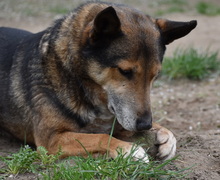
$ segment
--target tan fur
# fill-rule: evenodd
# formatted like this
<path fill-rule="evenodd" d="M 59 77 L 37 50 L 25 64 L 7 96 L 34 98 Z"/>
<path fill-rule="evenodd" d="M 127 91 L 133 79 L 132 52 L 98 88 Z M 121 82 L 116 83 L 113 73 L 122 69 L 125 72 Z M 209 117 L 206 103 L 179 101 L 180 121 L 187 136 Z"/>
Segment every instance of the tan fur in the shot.
<path fill-rule="evenodd" d="M 133 155 L 136 160 L 140 158 L 147 162 L 144 149 L 130 142 L 137 140 L 137 135 L 147 136 L 147 132 L 154 132 L 156 136 L 155 144 L 159 145 L 159 158 L 170 158 L 174 156 L 176 148 L 176 139 L 170 131 L 152 122 L 150 92 L 153 81 L 161 69 L 161 64 L 165 50 L 165 46 L 174 40 L 188 34 L 196 25 L 195 21 L 178 23 L 160 19 L 155 19 L 129 7 L 115 4 L 92 2 L 83 5 L 75 11 L 57 21 L 50 27 L 41 33 L 33 34 L 20 30 L 0 29 L 0 51 L 0 68 L 5 71 L 11 62 L 10 70 L 0 74 L 0 92 L 4 94 L 0 99 L 0 126 L 21 140 L 25 140 L 29 143 L 46 147 L 50 154 L 55 154 L 60 148 L 63 152 L 62 157 L 81 155 L 86 156 L 87 152 L 95 154 L 99 153 L 103 154 L 107 152 L 114 159 L 117 155 L 117 148 L 121 148 L 126 155 L 131 152 L 132 146 L 137 146 L 137 152 Z M 114 115 L 117 117 L 113 138 L 109 136 L 112 127 Z M 20 34 L 17 44 L 14 44 L 14 33 L 7 35 L 8 31 L 15 31 L 15 34 Z M 1 56 L 9 47 L 15 52 L 11 52 L 6 56 Z M 9 40 L 4 43 L 4 37 L 10 35 Z M 111 138 L 111 144 L 108 143 Z M 5 47 L 8 42 L 9 46 Z"/>

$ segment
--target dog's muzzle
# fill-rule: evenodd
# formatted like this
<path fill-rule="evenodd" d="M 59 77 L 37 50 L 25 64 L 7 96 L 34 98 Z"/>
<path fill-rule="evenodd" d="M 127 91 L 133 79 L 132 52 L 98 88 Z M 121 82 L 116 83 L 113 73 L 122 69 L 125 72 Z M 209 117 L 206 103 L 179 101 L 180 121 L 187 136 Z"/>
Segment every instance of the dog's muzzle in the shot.
<path fill-rule="evenodd" d="M 145 112 L 142 116 L 137 119 L 136 123 L 136 127 L 137 131 L 148 130 L 152 128 L 152 117 L 151 113 L 147 112 Z"/>

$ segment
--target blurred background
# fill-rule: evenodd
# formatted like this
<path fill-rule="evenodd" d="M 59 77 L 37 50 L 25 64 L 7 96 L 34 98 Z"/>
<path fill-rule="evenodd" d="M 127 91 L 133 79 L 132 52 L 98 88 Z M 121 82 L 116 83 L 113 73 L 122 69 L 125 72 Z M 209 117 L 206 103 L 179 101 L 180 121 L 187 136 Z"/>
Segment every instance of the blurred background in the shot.
<path fill-rule="evenodd" d="M 167 18 L 175 20 L 181 20 L 186 21 L 192 19 L 197 19 L 199 23 L 197 28 L 190 36 L 179 41 L 174 45 L 176 46 L 180 44 L 183 45 L 181 41 L 187 41 L 187 44 L 193 45 L 194 44 L 201 47 L 211 47 L 217 49 L 218 47 L 218 36 L 214 36 L 215 32 L 220 26 L 220 22 L 217 16 L 220 14 L 220 0 L 135 0 L 137 1 L 129 0 L 111 0 L 110 2 L 126 4 L 138 9 L 154 17 L 160 17 Z M 67 13 L 75 8 L 80 4 L 88 1 L 85 0 L 21 0 L 0 0 L 0 26 L 11 26 L 19 28 L 24 28 L 33 32 L 36 32 L 42 30 L 50 25 L 53 20 Z M 205 37 L 210 35 L 210 37 L 208 38 Z"/>
<path fill-rule="evenodd" d="M 161 77 L 156 81 L 152 90 L 152 101 L 154 120 L 172 130 L 175 134 L 178 140 L 178 152 L 180 159 L 177 163 L 177 167 L 188 167 L 196 164 L 189 178 L 200 179 L 220 179 L 220 87 L 220 54 L 218 53 L 220 48 L 220 0 L 119 0 L 113 0 L 110 2 L 126 4 L 154 17 L 163 17 L 171 20 L 182 21 L 197 20 L 198 24 L 197 28 L 184 38 L 178 40 L 167 46 Z M 80 4 L 88 1 L 82 0 L 0 0 L 0 26 L 6 26 L 25 29 L 34 32 L 40 31 L 51 25 L 54 20 L 62 16 L 75 8 Z M 6 146 L 0 143 L 0 149 Z"/>

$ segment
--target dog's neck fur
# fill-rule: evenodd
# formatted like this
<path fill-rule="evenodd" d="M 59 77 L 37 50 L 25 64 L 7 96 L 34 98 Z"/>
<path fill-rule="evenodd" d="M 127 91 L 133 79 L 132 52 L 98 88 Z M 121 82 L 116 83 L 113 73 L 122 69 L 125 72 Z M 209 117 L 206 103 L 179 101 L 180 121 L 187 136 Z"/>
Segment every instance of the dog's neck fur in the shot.
<path fill-rule="evenodd" d="M 45 34 L 42 39 L 40 45 L 43 52 L 42 63 L 44 63 L 46 68 L 44 70 L 45 76 L 51 81 L 47 82 L 50 85 L 47 87 L 53 87 L 48 94 L 53 100 L 55 104 L 58 104 L 60 110 L 70 114 L 70 118 L 73 118 L 77 122 L 79 126 L 83 127 L 93 121 L 97 118 L 106 119 L 110 119 L 113 115 L 109 111 L 107 107 L 107 97 L 100 86 L 90 79 L 85 70 L 86 66 L 85 62 L 80 59 L 76 59 L 74 55 L 70 57 L 64 54 L 69 51 L 65 49 L 62 57 L 59 57 L 57 51 L 60 51 L 60 48 L 70 48 L 67 44 L 62 44 L 62 46 L 56 40 L 48 42 L 47 40 L 50 35 L 50 29 L 49 32 L 45 32 Z M 50 39 L 56 39 L 51 37 L 50 37 Z M 73 88 L 78 87 L 80 88 Z"/>

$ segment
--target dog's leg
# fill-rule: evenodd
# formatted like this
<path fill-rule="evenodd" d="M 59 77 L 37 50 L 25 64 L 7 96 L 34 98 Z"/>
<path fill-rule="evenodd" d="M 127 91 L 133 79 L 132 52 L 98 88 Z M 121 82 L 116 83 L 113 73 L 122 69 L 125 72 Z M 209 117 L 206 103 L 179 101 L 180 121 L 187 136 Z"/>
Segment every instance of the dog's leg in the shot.
<path fill-rule="evenodd" d="M 125 154 L 125 157 L 129 155 L 132 151 L 133 153 L 132 155 L 135 161 L 141 159 L 145 162 L 149 162 L 148 157 L 145 151 L 142 147 L 138 146 L 134 147 L 135 146 L 131 143 L 123 141 L 117 139 L 112 137 L 109 146 L 108 143 L 110 136 L 106 134 L 87 134 L 81 133 L 67 132 L 63 132 L 65 133 L 57 134 L 53 135 L 50 140 L 48 145 L 46 145 L 47 151 L 48 149 L 49 154 L 54 154 L 58 152 L 58 151 L 60 147 L 63 153 L 63 154 L 61 158 L 64 158 L 70 156 L 82 155 L 83 156 L 87 155 L 87 152 L 92 153 L 99 153 L 103 154 L 109 151 L 109 155 L 113 158 L 117 157 L 118 153 L 118 148 L 121 148 L 123 154 Z M 36 146 L 42 146 L 42 142 L 41 144 L 39 140 Z M 134 148 L 134 151 L 131 150 Z"/>
<path fill-rule="evenodd" d="M 159 146 L 158 151 L 157 157 L 164 160 L 173 158 L 175 156 L 176 148 L 176 138 L 175 138 L 173 133 L 169 130 L 163 127 L 156 123 L 153 123 L 153 126 L 151 130 L 149 131 L 156 131 L 156 145 L 158 145 Z"/>

